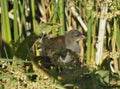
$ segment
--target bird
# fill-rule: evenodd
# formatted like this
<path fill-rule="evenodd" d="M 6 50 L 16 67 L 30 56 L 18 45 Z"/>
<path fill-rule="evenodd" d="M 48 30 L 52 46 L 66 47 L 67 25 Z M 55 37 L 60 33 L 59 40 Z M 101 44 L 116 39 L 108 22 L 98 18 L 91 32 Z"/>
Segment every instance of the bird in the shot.
<path fill-rule="evenodd" d="M 80 52 L 80 46 L 79 41 L 85 39 L 85 36 L 81 34 L 82 33 L 78 30 L 71 30 L 69 31 L 64 35 L 52 38 L 44 39 L 41 48 L 42 46 L 42 54 L 43 56 L 47 56 L 50 57 L 51 60 L 54 65 L 62 67 L 65 66 L 72 66 L 77 63 L 78 63 L 79 58 L 78 55 Z"/>
<path fill-rule="evenodd" d="M 85 39 L 85 36 L 78 30 L 76 30 L 74 29 L 69 31 L 64 35 L 51 38 L 43 38 L 42 43 L 40 46 L 42 50 L 41 53 L 41 55 L 34 58 L 34 60 L 32 62 L 33 67 L 34 71 L 39 72 L 37 73 L 42 74 L 43 71 L 43 75 L 46 75 L 46 73 L 53 76 L 54 75 L 58 80 L 62 79 L 66 79 L 65 80 L 70 76 L 66 77 L 66 76 L 64 77 L 65 74 L 69 75 L 71 73 L 70 71 L 72 71 L 72 74 L 74 69 L 75 69 L 75 70 L 80 68 L 81 67 L 81 63 L 79 59 L 80 58 L 78 54 L 80 53 L 81 49 L 80 44 L 79 42 L 84 39 Z M 79 72 L 75 73 L 78 74 L 78 73 Z"/>
<path fill-rule="evenodd" d="M 41 48 L 42 46 L 42 55 L 46 55 L 52 57 L 54 53 L 55 53 L 59 50 L 66 49 L 68 49 L 76 53 L 80 53 L 80 48 L 79 41 L 84 39 L 85 38 L 84 34 L 83 36 L 79 30 L 71 30 L 69 31 L 64 35 L 60 36 L 59 36 L 52 38 L 44 39 Z"/>

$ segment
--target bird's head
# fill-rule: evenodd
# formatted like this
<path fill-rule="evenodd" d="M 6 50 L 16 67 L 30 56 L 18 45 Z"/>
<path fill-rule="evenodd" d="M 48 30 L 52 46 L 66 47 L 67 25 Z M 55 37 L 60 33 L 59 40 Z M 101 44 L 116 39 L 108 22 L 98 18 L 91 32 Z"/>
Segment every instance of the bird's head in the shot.
<path fill-rule="evenodd" d="M 68 32 L 65 36 L 65 42 L 66 48 L 78 53 L 80 52 L 80 48 L 79 44 L 80 40 L 86 39 L 85 38 L 85 36 L 81 34 L 82 33 L 78 30 L 72 30 Z"/>

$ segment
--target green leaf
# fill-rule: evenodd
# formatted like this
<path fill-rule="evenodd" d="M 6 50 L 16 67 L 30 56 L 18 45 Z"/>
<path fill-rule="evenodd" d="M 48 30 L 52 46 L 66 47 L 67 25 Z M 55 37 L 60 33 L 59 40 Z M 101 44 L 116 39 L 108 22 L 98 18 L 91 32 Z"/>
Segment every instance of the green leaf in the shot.
<path fill-rule="evenodd" d="M 2 76 L 0 76 L 0 79 L 4 79 L 13 78 L 13 75 L 9 74 Z"/>
<path fill-rule="evenodd" d="M 13 62 L 13 61 L 26 63 L 30 63 L 30 61 L 22 60 L 17 60 L 16 58 L 16 60 L 4 58 L 0 58 L 0 61 L 4 61 Z"/>
<path fill-rule="evenodd" d="M 100 77 L 105 78 L 107 76 L 109 76 L 109 71 L 105 70 L 100 70 L 95 73 L 98 74 Z"/>
<path fill-rule="evenodd" d="M 10 24 L 9 22 L 8 9 L 7 0 L 1 0 L 1 10 L 2 14 L 1 12 L 2 22 L 1 20 L 2 26 L 2 40 L 7 44 L 10 46 L 11 38 Z"/>
<path fill-rule="evenodd" d="M 16 60 L 17 59 L 21 59 L 25 60 L 28 53 L 28 50 L 33 44 L 37 39 L 39 37 L 35 34 L 33 33 L 29 36 L 21 43 L 20 44 L 17 49 L 15 55 Z"/>
<path fill-rule="evenodd" d="M 105 83 L 109 84 L 109 75 L 105 77 L 104 80 Z"/>
<path fill-rule="evenodd" d="M 36 30 L 34 30 L 34 33 L 39 36 L 42 32 L 43 33 L 47 34 L 51 32 L 53 28 L 54 29 L 59 28 L 61 26 L 57 24 L 54 24 L 50 23 L 52 24 L 48 23 L 47 24 L 45 23 L 38 25 Z"/>
<path fill-rule="evenodd" d="M 120 86 L 120 80 L 118 80 L 117 82 L 118 83 L 116 84 Z"/>
<path fill-rule="evenodd" d="M 13 54 L 13 50 L 10 48 L 12 47 L 11 42 L 12 41 L 11 34 L 10 26 L 8 12 L 8 7 L 7 0 L 1 0 L 1 23 L 2 31 L 1 29 L 2 35 L 2 42 L 3 40 L 2 45 L 2 57 L 12 58 Z"/>

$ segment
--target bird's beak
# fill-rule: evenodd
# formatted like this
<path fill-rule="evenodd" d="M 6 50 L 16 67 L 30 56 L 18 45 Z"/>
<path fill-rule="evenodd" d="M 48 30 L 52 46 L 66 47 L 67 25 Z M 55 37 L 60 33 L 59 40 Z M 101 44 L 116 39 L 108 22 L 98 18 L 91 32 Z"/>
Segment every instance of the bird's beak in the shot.
<path fill-rule="evenodd" d="M 82 40 L 85 40 L 87 38 L 83 35 L 80 36 L 80 37 L 76 39 L 76 42 L 78 42 Z"/>
<path fill-rule="evenodd" d="M 83 40 L 87 38 L 83 35 L 82 35 L 79 37 Z"/>

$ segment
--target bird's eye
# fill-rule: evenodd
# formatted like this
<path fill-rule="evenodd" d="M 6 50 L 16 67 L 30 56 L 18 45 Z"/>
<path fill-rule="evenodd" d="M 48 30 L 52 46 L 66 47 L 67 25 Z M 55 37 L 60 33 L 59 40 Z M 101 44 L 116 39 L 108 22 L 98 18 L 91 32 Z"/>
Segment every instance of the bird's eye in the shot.
<path fill-rule="evenodd" d="M 81 35 L 77 33 L 77 34 L 74 35 L 77 37 L 79 37 Z"/>

